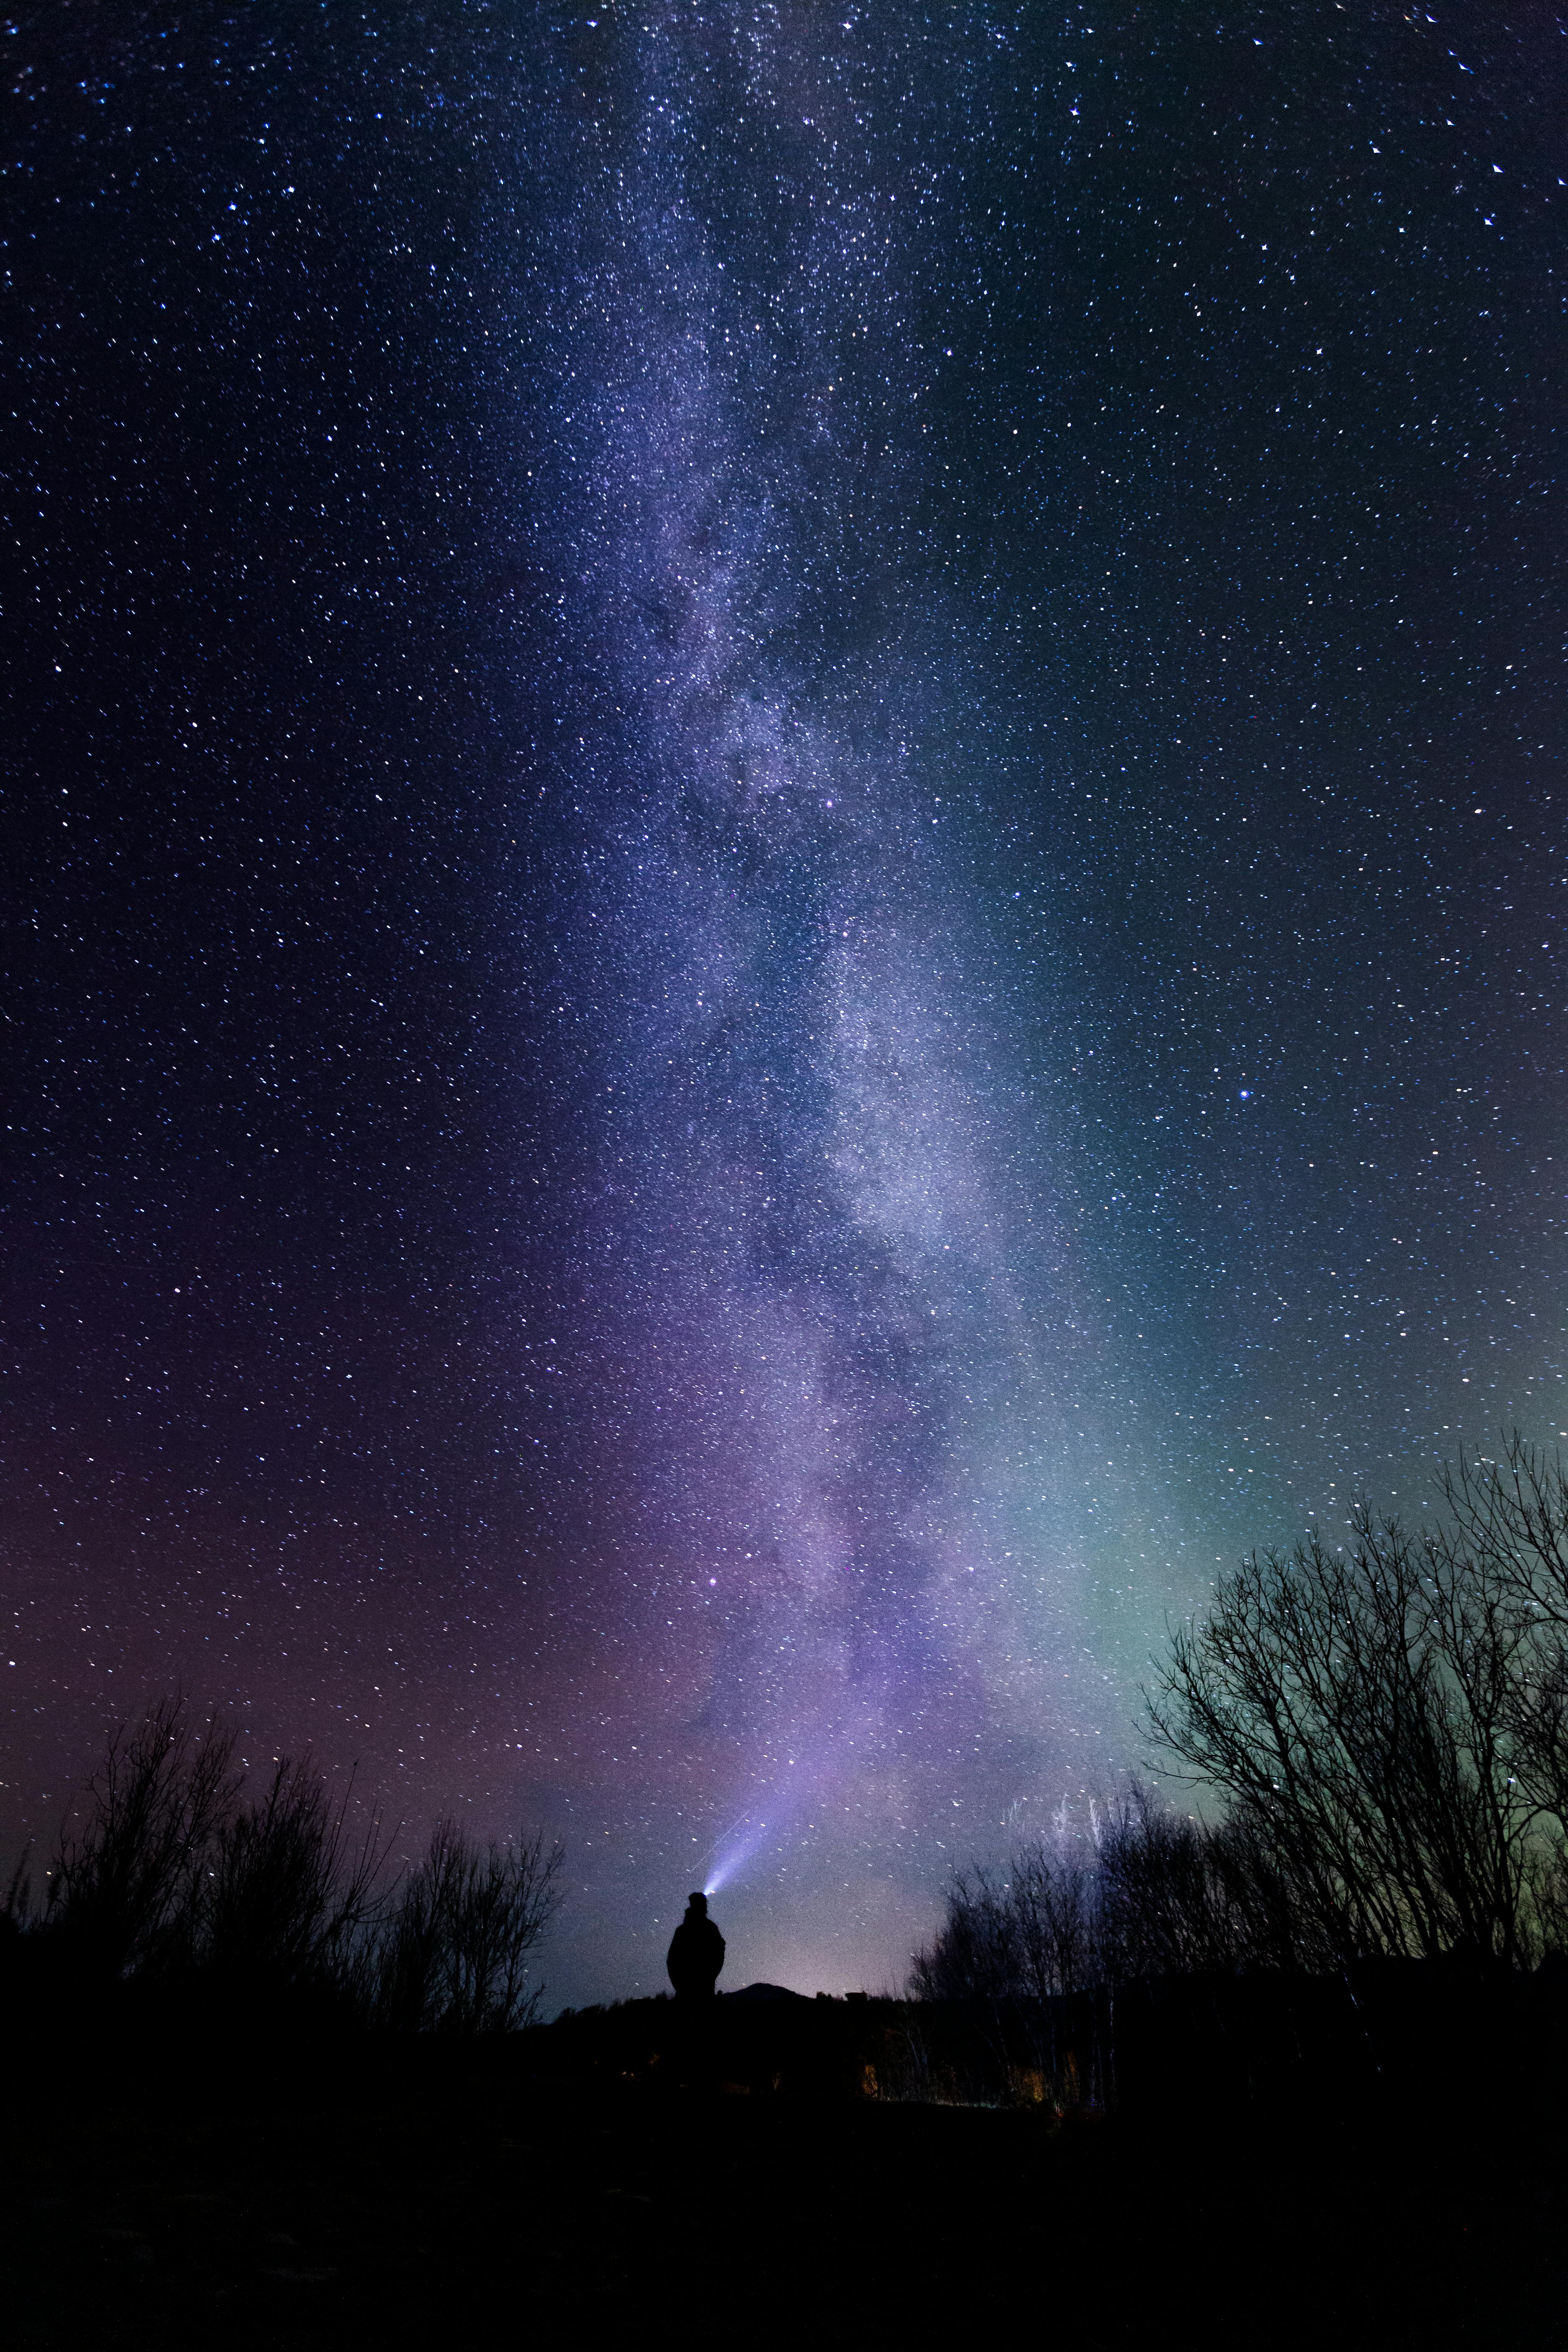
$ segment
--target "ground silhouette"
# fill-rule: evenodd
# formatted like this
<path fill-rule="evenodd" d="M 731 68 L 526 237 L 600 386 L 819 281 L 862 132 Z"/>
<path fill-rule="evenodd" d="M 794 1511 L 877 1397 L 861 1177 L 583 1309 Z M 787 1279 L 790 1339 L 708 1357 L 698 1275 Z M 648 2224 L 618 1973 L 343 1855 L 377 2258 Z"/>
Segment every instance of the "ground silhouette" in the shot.
<path fill-rule="evenodd" d="M 971 2340 L 1000 2331 L 1104 2345 L 1343 2342 L 1426 2347 L 1559 2341 L 1568 2170 L 1552 2105 L 1525 2075 L 1461 2050 L 1431 2070 L 1427 2096 L 1342 2101 L 1330 2084 L 1284 2102 L 1184 2097 L 1125 2116 L 890 2098 L 866 2076 L 907 2004 L 719 1999 L 711 2009 L 723 2069 L 706 2089 L 671 2070 L 681 2005 L 650 2000 L 486 2041 L 431 2036 L 344 2043 L 182 2038 L 176 2021 L 116 2044 L 8 2038 L 15 2126 L 0 2150 L 0 2257 L 6 2279 L 8 2342 L 26 2352 L 87 2344 L 136 2352 L 195 2333 L 238 2352 L 339 2352 L 569 2330 L 579 2341 L 647 2331 L 650 2314 L 678 2308 L 689 2343 Z"/>

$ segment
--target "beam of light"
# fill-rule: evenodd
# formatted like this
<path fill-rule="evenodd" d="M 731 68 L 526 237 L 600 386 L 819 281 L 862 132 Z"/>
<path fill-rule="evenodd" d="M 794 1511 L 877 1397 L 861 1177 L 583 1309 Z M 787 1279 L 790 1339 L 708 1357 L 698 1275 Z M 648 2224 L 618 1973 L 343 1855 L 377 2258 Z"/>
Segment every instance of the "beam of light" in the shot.
<path fill-rule="evenodd" d="M 837 1780 L 842 1768 L 839 1760 L 828 1754 L 808 1764 L 790 1757 L 783 1771 L 767 1782 L 746 1809 L 713 1841 L 703 1889 L 710 1896 L 735 1880 L 766 1851 L 778 1852 L 803 1833 L 806 1817 L 819 1796 Z"/>
<path fill-rule="evenodd" d="M 730 1884 L 762 1850 L 768 1837 L 770 1825 L 767 1820 L 760 1818 L 754 1821 L 748 1820 L 720 1846 L 706 1874 L 703 1891 L 710 1898 Z"/>

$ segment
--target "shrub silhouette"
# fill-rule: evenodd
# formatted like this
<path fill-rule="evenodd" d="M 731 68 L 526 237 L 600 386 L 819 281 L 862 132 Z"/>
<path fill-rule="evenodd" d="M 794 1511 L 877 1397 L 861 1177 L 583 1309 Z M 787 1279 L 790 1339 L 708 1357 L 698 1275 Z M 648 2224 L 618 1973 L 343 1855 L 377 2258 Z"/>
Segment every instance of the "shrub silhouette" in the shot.
<path fill-rule="evenodd" d="M 220 1832 L 237 1809 L 241 1777 L 235 1766 L 236 1738 L 211 1718 L 196 1726 L 182 1697 L 154 1702 L 134 1731 L 121 1726 L 110 1735 L 104 1759 L 86 1783 L 83 1823 L 74 1832 L 62 1827 L 48 1876 L 42 1927 L 52 1942 L 76 1967 L 115 1979 L 165 1971 L 189 1950 L 199 1898 L 200 1879 Z"/>
<path fill-rule="evenodd" d="M 326 1785 L 305 1760 L 280 1759 L 258 1799 L 236 1804 L 216 1827 L 190 1905 L 186 1965 L 227 1986 L 242 1980 L 295 1989 L 315 1986 L 341 1991 L 357 1978 L 355 1942 L 374 1917 L 381 1860 L 374 1822 L 357 1849 L 350 1844 L 345 1827 L 347 1795 L 334 1811 Z"/>
<path fill-rule="evenodd" d="M 542 1990 L 529 1982 L 538 1948 L 556 1911 L 562 1853 L 537 1837 L 479 1847 L 450 1820 L 438 1824 L 421 1864 L 386 1885 L 386 1853 L 376 1818 L 356 1843 L 346 1826 L 351 1790 L 337 1803 L 309 1758 L 280 1758 L 257 1784 L 236 1761 L 237 1738 L 212 1716 L 199 1722 L 178 1695 L 154 1703 L 135 1728 L 118 1727 L 85 1787 L 76 1820 L 61 1826 L 39 1906 L 23 1866 L 15 1874 L 0 1916 L 14 1964 L 22 1948 L 61 1984 L 195 1992 L 247 2005 L 309 1993 L 325 2000 L 343 2021 L 407 2032 L 490 2032 L 516 2028 L 536 2015 Z"/>
<path fill-rule="evenodd" d="M 395 2031 L 489 2033 L 516 2030 L 536 2019 L 542 1990 L 529 1984 L 531 1964 L 562 1899 L 556 1882 L 564 1856 L 559 1845 L 546 1850 L 542 1836 L 479 1847 L 448 1819 L 437 1825 L 423 1862 L 404 1879 L 375 1939 L 367 1969 L 369 2013 L 374 2021 Z"/>

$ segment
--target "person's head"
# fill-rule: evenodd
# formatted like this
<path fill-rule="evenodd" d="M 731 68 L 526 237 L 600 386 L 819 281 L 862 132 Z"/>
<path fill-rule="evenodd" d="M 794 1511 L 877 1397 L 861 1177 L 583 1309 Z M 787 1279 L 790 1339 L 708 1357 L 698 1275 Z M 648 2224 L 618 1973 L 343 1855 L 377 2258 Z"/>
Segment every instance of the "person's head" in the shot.
<path fill-rule="evenodd" d="M 707 1899 L 705 1895 L 700 1892 L 693 1892 L 689 1898 L 689 1912 L 702 1916 L 706 1916 L 707 1906 Z"/>

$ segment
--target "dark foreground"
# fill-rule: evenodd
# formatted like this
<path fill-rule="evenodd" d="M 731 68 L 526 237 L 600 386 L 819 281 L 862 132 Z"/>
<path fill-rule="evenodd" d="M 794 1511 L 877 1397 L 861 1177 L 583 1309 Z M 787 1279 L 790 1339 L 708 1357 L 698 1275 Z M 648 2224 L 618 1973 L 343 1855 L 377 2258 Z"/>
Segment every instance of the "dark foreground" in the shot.
<path fill-rule="evenodd" d="M 269 2047 L 178 2031 L 89 2053 L 24 2052 L 10 2081 L 3 2185 L 5 2339 L 11 2347 L 332 2347 L 656 2339 L 674 2330 L 696 2345 L 850 2341 L 1120 2345 L 1549 2345 L 1568 2341 L 1568 2151 L 1556 2106 L 1529 2083 L 1467 2083 L 1462 2051 L 1435 2069 L 1430 2096 L 1338 2107 L 1330 2091 L 1278 2106 L 1057 2116 L 1047 2106 L 961 2107 L 873 2095 L 839 2003 L 790 2025 L 830 2058 L 800 2092 L 768 2058 L 779 2023 L 750 2014 L 742 2048 L 683 2049 L 664 2019 L 618 2013 L 494 2046 Z"/>

